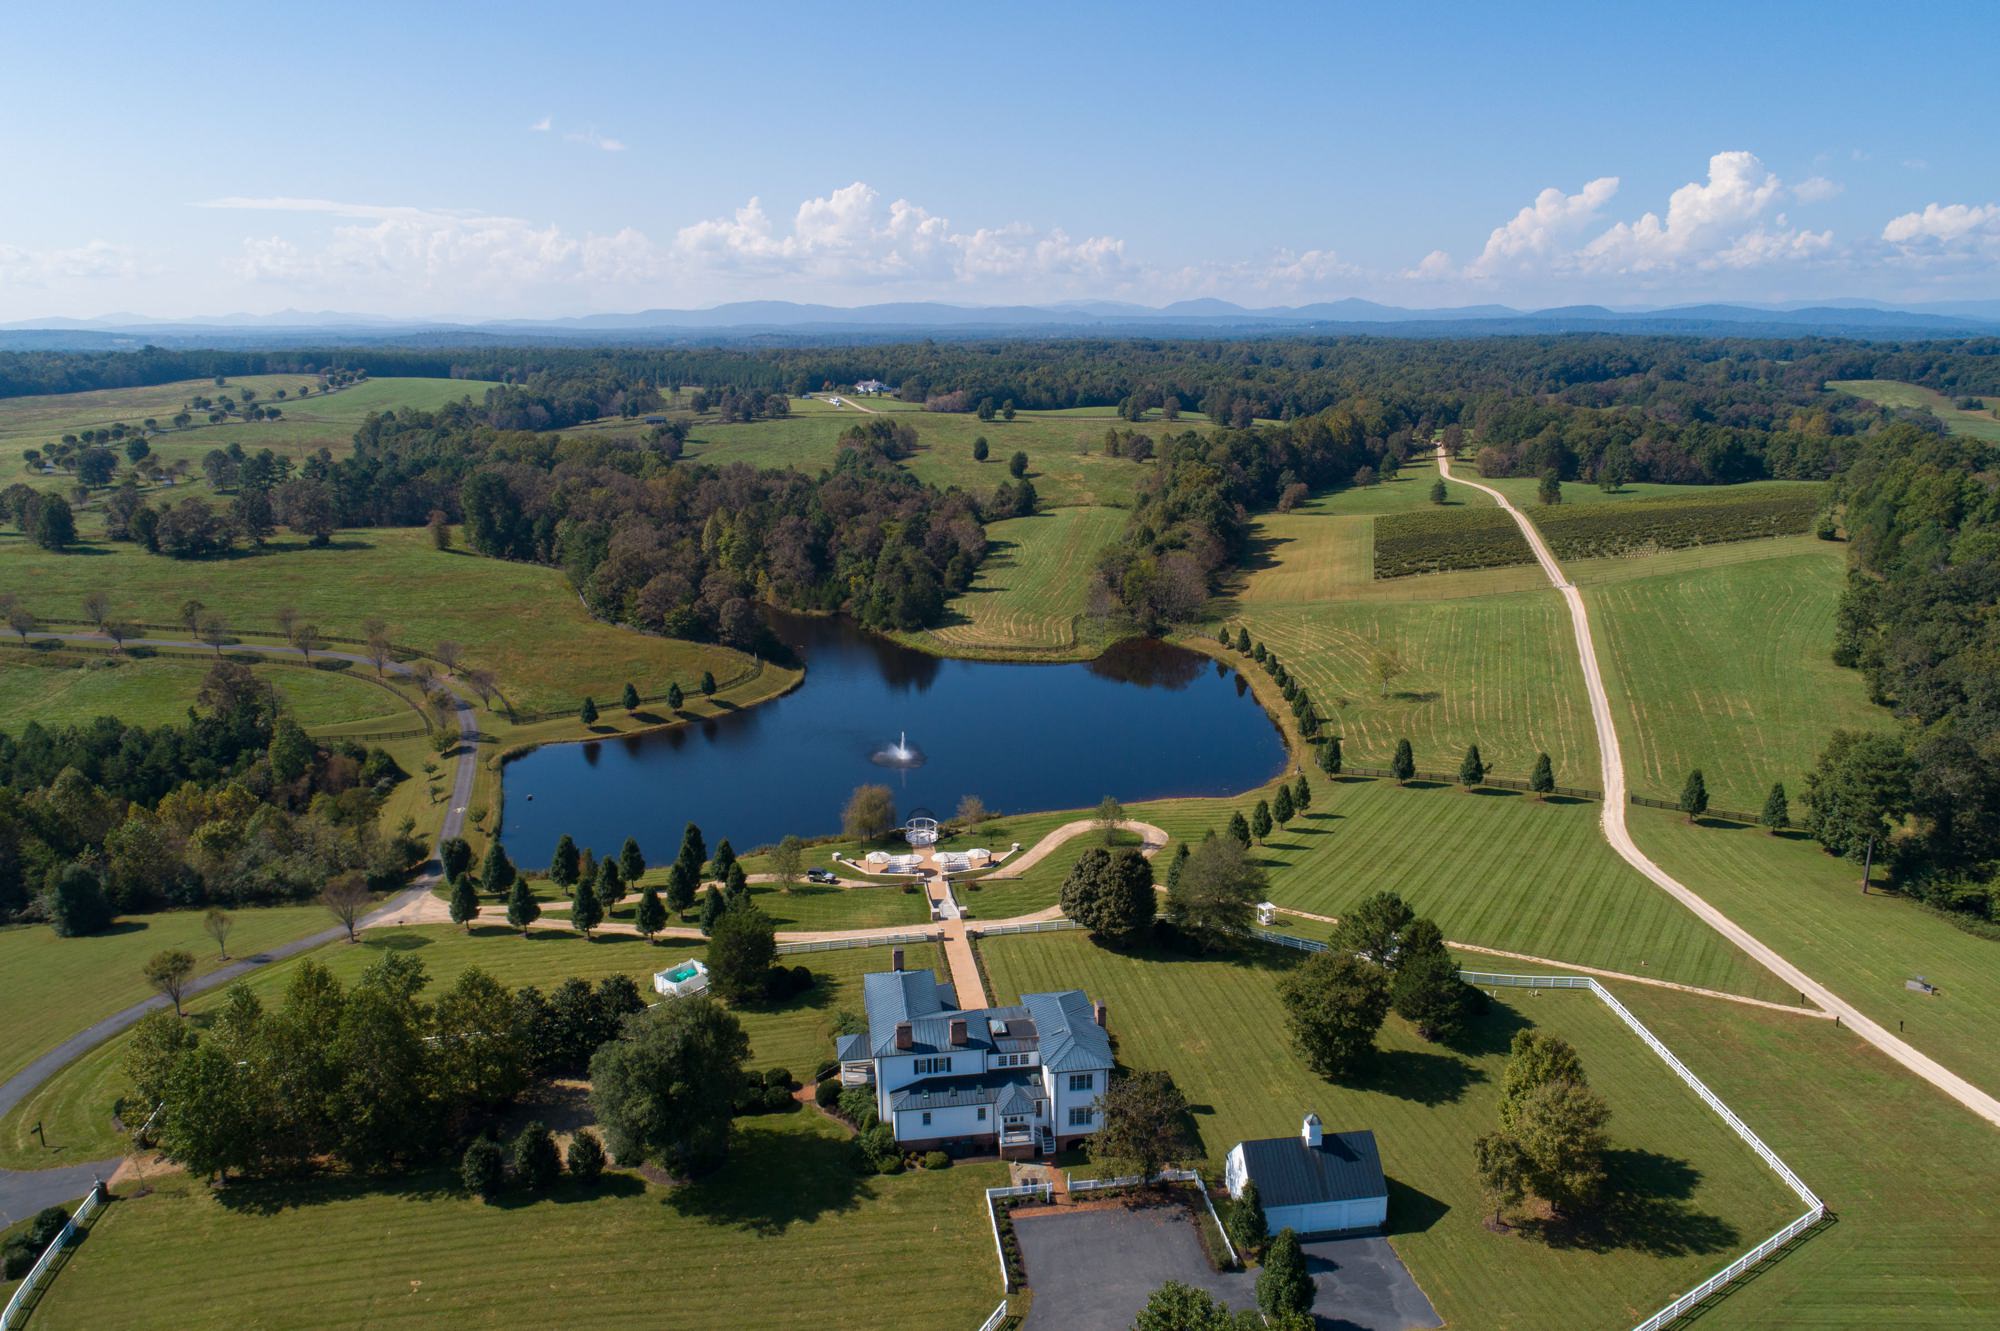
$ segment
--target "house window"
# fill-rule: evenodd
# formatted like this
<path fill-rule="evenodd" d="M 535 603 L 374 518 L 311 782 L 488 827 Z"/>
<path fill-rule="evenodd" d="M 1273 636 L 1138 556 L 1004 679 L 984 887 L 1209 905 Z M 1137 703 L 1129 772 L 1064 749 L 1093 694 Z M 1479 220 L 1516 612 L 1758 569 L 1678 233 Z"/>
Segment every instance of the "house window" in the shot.
<path fill-rule="evenodd" d="M 1045 1113 L 1045 1102 L 1039 1098 L 1034 1101 L 1033 1110 L 1035 1116 L 1040 1117 Z"/>
<path fill-rule="evenodd" d="M 921 1120 L 922 1126 L 929 1127 L 932 1122 L 932 1116 L 930 1111 L 924 1111 L 921 1116 Z"/>
<path fill-rule="evenodd" d="M 1087 1127 L 1091 1125 L 1093 1120 L 1093 1110 L 1089 1107 L 1073 1107 L 1069 1110 L 1068 1123 L 1070 1127 Z"/>
<path fill-rule="evenodd" d="M 1069 1075 L 1068 1089 L 1073 1092 L 1088 1091 L 1094 1089 L 1094 1073 L 1073 1073 Z"/>
<path fill-rule="evenodd" d="M 913 1073 L 918 1076 L 949 1073 L 951 1069 L 951 1061 L 949 1057 L 930 1057 L 913 1059 Z"/>
<path fill-rule="evenodd" d="M 984 1122 L 987 1120 L 987 1108 L 981 1105 L 977 1110 L 977 1121 Z"/>

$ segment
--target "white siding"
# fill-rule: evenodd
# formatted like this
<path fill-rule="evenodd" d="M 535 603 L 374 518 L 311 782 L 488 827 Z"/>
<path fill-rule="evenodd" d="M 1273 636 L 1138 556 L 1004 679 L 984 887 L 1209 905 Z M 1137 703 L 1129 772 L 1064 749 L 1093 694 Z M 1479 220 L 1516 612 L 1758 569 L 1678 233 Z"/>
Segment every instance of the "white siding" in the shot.
<path fill-rule="evenodd" d="M 1285 1227 L 1301 1234 L 1326 1233 L 1353 1230 L 1379 1228 L 1386 1220 L 1386 1196 L 1297 1206 L 1266 1208 L 1267 1232 L 1274 1235 Z"/>
<path fill-rule="evenodd" d="M 962 1106 L 927 1110 L 907 1109 L 895 1113 L 894 1133 L 898 1141 L 940 1138 L 989 1136 L 997 1132 L 992 1106 Z M 930 1114 L 931 1122 L 927 1126 L 923 1121 L 925 1112 Z M 980 1119 L 978 1111 L 983 1108 L 986 1113 L 985 1120 Z"/>

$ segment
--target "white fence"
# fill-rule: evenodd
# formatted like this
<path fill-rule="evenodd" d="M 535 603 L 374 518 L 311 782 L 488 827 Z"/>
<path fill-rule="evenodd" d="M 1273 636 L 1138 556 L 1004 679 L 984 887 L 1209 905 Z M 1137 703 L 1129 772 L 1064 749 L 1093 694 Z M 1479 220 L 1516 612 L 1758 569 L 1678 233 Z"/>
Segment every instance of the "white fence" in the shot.
<path fill-rule="evenodd" d="M 1187 1169 L 1164 1169 L 1154 1176 L 1154 1182 L 1179 1182 L 1192 1183 L 1201 1195 L 1204 1204 L 1221 1237 L 1232 1264 L 1241 1266 L 1241 1259 L 1221 1222 L 1203 1178 L 1198 1171 Z M 1136 1175 L 1102 1179 L 1076 1180 L 1066 1173 L 1065 1184 L 1067 1192 L 1078 1194 L 1117 1188 L 1138 1186 L 1146 1181 L 1142 1176 Z"/>
<path fill-rule="evenodd" d="M 870 947 L 936 942 L 942 938 L 941 932 L 913 932 L 881 936 L 835 938 L 811 941 L 779 943 L 774 950 L 777 955 L 818 952 Z"/>
<path fill-rule="evenodd" d="M 1808 1208 L 1781 1229 L 1634 1327 L 1633 1331 L 1660 1331 L 1820 1223 L 1827 1213 L 1823 1201 L 1751 1129 L 1615 997 L 1593 978 L 1561 975 L 1512 975 L 1460 970 L 1460 977 L 1468 983 L 1484 986 L 1588 989 L 1607 1005 L 1643 1042 L 1777 1174 Z"/>
<path fill-rule="evenodd" d="M 1259 940 L 1305 952 L 1323 952 L 1329 950 L 1328 944 L 1320 941 L 1258 928 L 1252 928 L 1249 933 Z"/>
<path fill-rule="evenodd" d="M 104 1204 L 106 1193 L 100 1181 L 84 1200 L 59 1234 L 53 1239 L 11 1297 L 0 1315 L 0 1331 L 10 1331 L 21 1324 L 41 1289 L 52 1277 L 57 1267 L 61 1253 L 74 1242 L 83 1224 Z"/>
<path fill-rule="evenodd" d="M 982 937 L 1015 934 L 1026 934 L 1075 929 L 1080 927 L 1076 922 L 1065 917 L 1014 924 L 1005 924 L 985 926 L 973 925 L 968 928 L 968 934 Z"/>
<path fill-rule="evenodd" d="M 981 1325 L 978 1331 L 994 1331 L 1006 1320 L 1009 1310 L 1008 1300 L 1003 1299 L 998 1306 Z"/>
<path fill-rule="evenodd" d="M 998 1227 L 998 1219 L 994 1204 L 998 1198 L 1038 1195 L 1046 1202 L 1052 1196 L 1052 1184 L 1043 1183 L 985 1189 L 989 1220 L 1002 1278 L 1003 1292 L 1013 1293 L 1013 1287 Z"/>

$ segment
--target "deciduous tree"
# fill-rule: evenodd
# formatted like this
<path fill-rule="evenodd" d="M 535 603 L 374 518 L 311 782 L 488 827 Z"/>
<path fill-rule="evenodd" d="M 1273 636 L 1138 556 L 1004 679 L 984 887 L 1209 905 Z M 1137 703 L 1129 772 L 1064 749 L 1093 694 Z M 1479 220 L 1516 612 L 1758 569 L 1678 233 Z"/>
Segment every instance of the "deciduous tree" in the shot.
<path fill-rule="evenodd" d="M 1387 975 L 1378 967 L 1342 952 L 1331 951 L 1313 955 L 1280 980 L 1279 991 L 1294 1045 L 1315 1073 L 1334 1081 L 1349 1075 L 1374 1055 L 1376 1036 L 1391 1004 Z"/>
<path fill-rule="evenodd" d="M 151 987 L 171 1000 L 177 1016 L 183 1015 L 181 1001 L 187 985 L 195 970 L 196 960 L 192 954 L 180 949 L 168 949 L 154 954 L 142 968 L 142 975 Z"/>
<path fill-rule="evenodd" d="M 362 912 L 372 900 L 365 878 L 358 872 L 349 871 L 337 875 L 328 882 L 320 896 L 321 903 L 345 929 L 350 943 L 357 941 L 357 922 Z"/>
<path fill-rule="evenodd" d="M 885 785 L 869 784 L 856 787 L 843 810 L 842 819 L 843 831 L 849 838 L 870 842 L 885 835 L 896 825 L 894 793 Z"/>
<path fill-rule="evenodd" d="M 1188 1102 L 1167 1071 L 1147 1070 L 1114 1075 L 1098 1099 L 1099 1127 L 1085 1142 L 1092 1162 L 1113 1162 L 1148 1180 L 1165 1168 L 1180 1164 L 1194 1153 Z"/>
<path fill-rule="evenodd" d="M 747 904 L 728 910 L 716 921 L 710 936 L 707 958 L 711 986 L 718 996 L 732 1003 L 742 1003 L 761 994 L 767 975 L 776 956 L 774 927 L 770 919 L 754 906 Z"/>
<path fill-rule="evenodd" d="M 733 1102 L 751 1046 L 736 1016 L 704 995 L 693 995 L 668 1003 L 627 1021 L 623 1037 L 601 1046 L 590 1062 L 591 1102 L 613 1155 L 628 1167 L 654 1159 L 685 1175 L 720 1165 L 727 1152 Z"/>
<path fill-rule="evenodd" d="M 1254 916 L 1254 906 L 1263 896 L 1267 884 L 1262 870 L 1248 859 L 1245 847 L 1232 837 L 1208 837 L 1192 852 L 1166 902 L 1166 914 L 1177 930 L 1204 948 L 1216 948 L 1247 931 Z"/>

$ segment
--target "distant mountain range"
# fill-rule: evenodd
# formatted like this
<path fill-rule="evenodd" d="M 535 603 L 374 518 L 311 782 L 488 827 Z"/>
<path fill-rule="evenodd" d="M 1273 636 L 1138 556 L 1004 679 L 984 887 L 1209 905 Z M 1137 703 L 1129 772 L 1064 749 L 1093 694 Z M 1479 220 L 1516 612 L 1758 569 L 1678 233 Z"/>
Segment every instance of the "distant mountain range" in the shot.
<path fill-rule="evenodd" d="M 757 341 L 885 340 L 901 337 L 1136 335 L 1243 336 L 1265 333 L 1366 334 L 1390 336 L 1474 336 L 1599 332 L 1765 337 L 1821 336 L 1901 340 L 2000 336 L 2000 300 L 1963 300 L 1899 306 L 1857 299 L 1778 305 L 1721 303 L 1651 308 L 1616 308 L 1586 305 L 1524 310 L 1493 304 L 1431 309 L 1403 308 L 1355 298 L 1297 306 L 1248 307 L 1209 297 L 1156 307 L 1109 301 L 1075 301 L 1041 305 L 972 306 L 933 302 L 896 302 L 849 307 L 776 301 L 735 302 L 703 309 L 668 309 L 536 319 L 409 319 L 329 311 L 299 311 L 160 319 L 122 313 L 90 319 L 54 318 L 0 324 L 0 348 L 76 349 L 143 345 L 214 346 L 331 344 L 488 345 L 545 341 L 627 343 Z"/>

